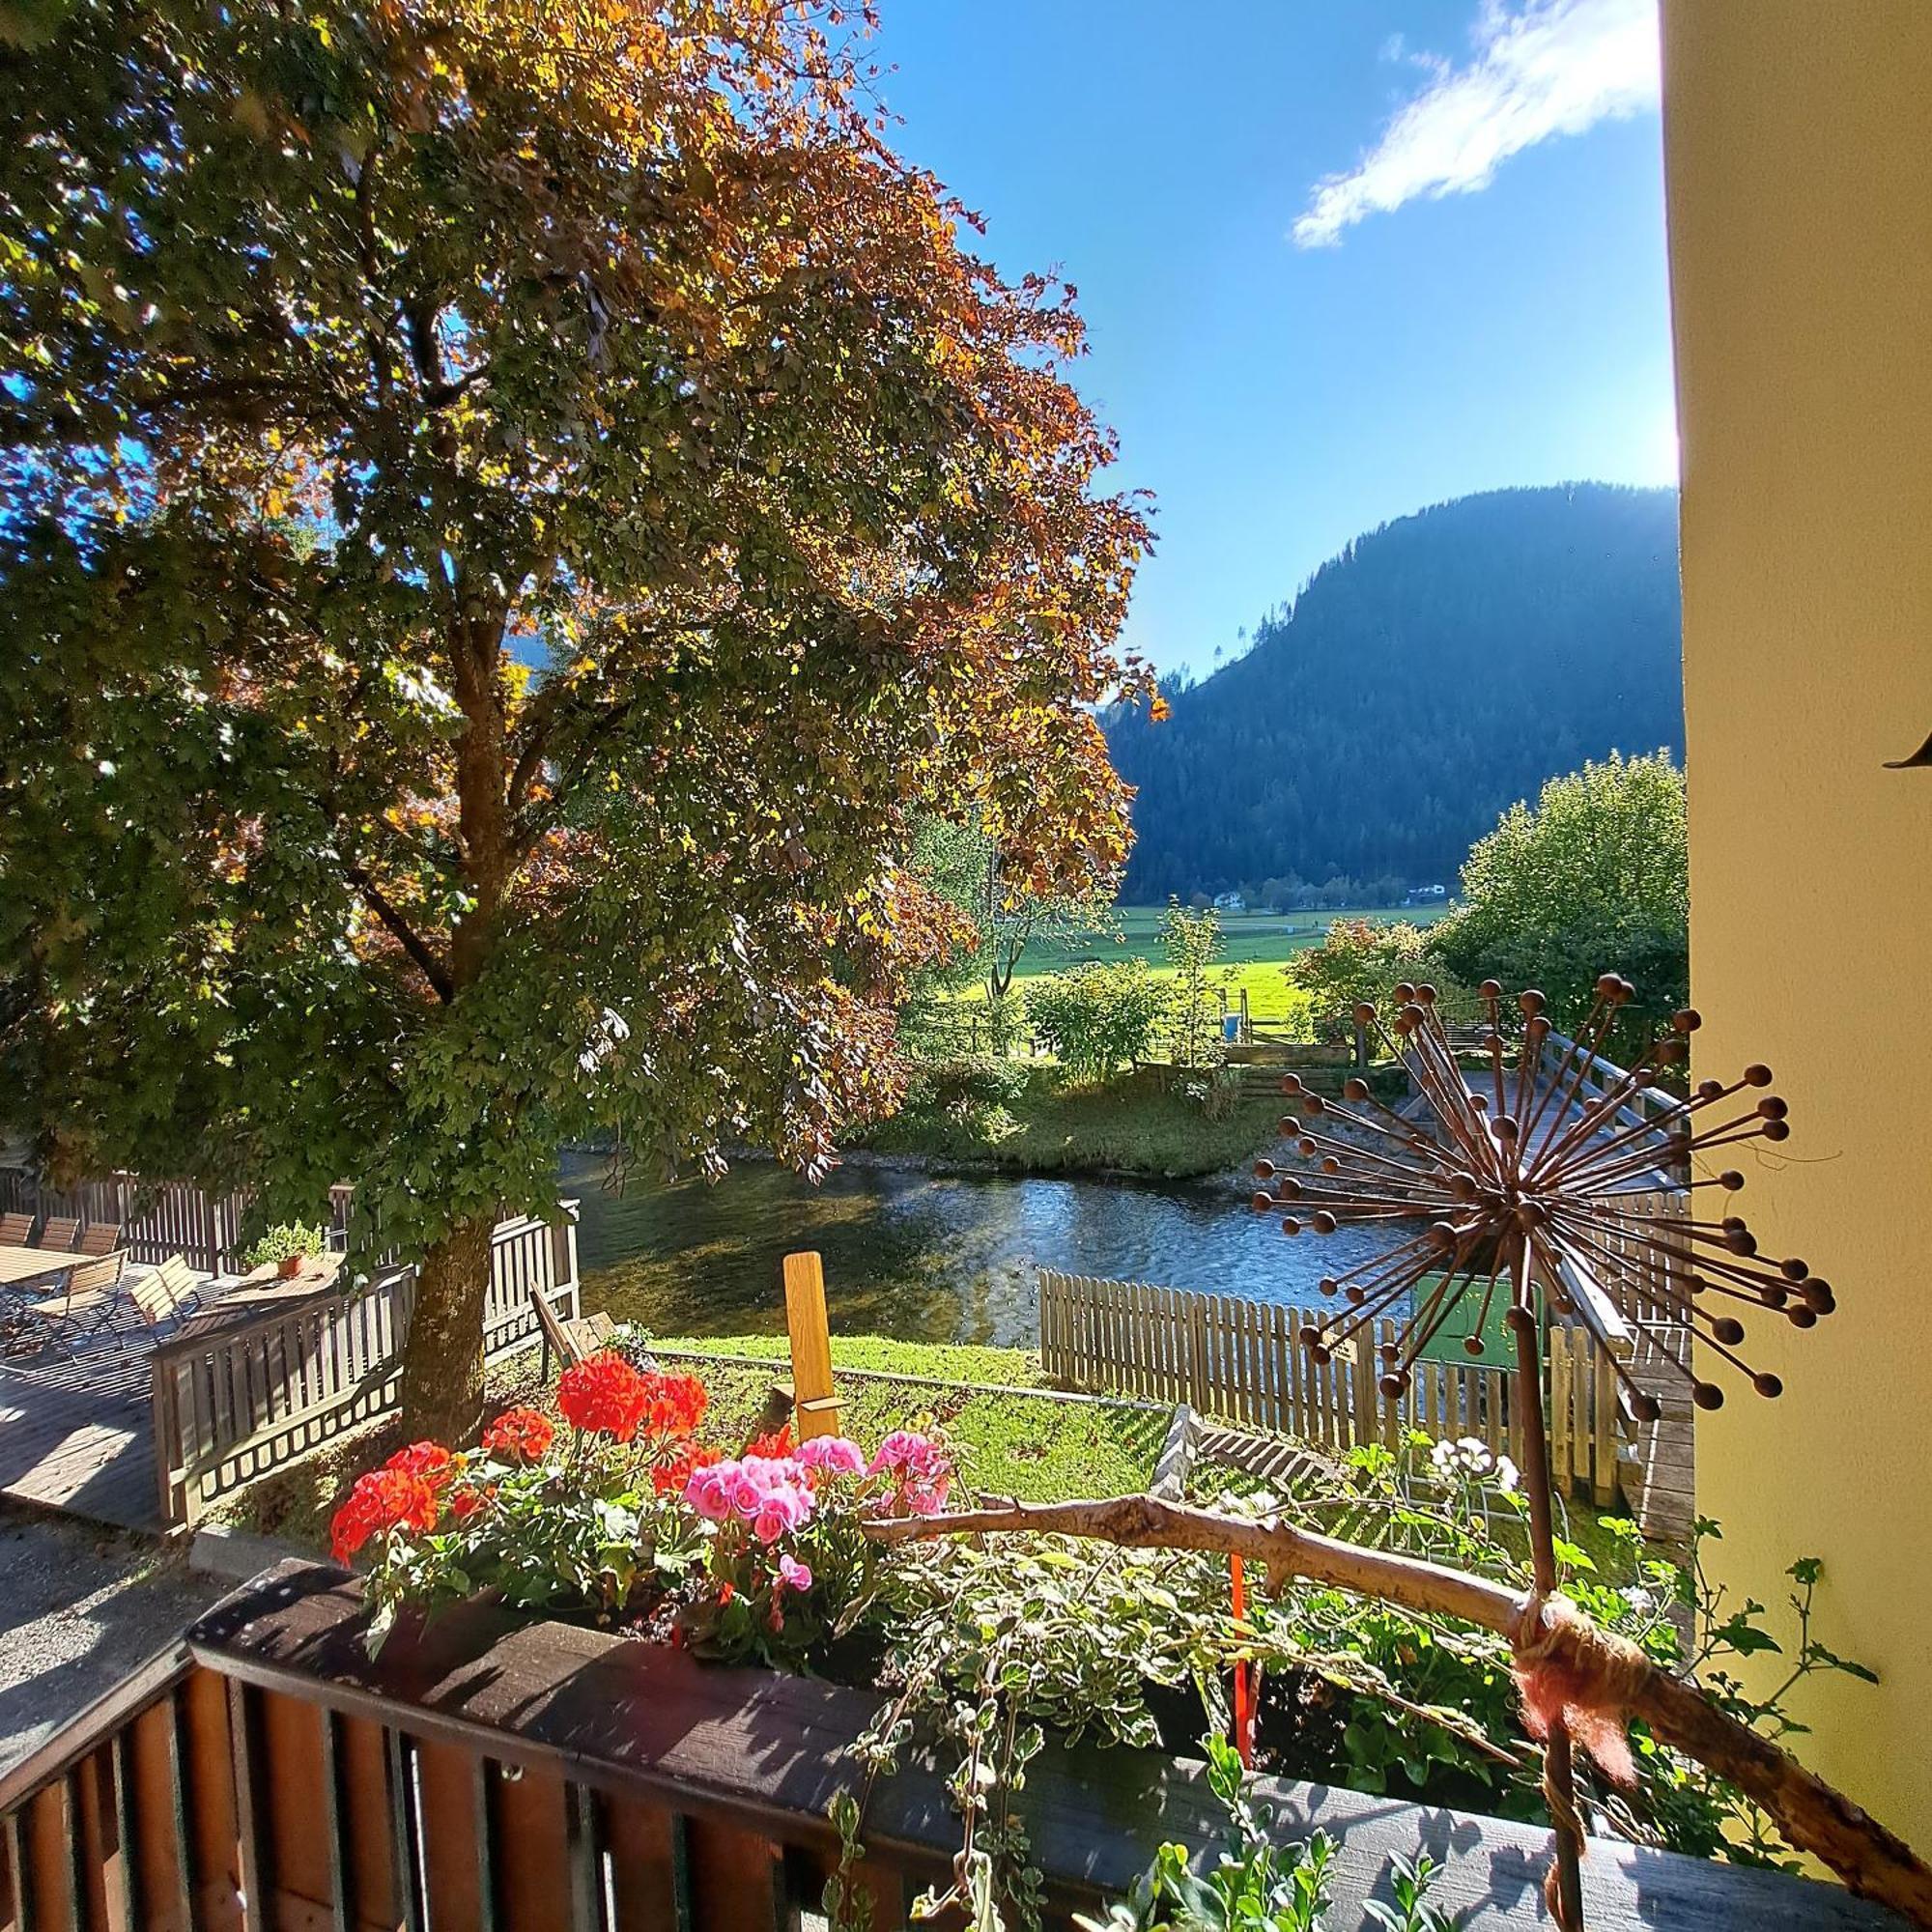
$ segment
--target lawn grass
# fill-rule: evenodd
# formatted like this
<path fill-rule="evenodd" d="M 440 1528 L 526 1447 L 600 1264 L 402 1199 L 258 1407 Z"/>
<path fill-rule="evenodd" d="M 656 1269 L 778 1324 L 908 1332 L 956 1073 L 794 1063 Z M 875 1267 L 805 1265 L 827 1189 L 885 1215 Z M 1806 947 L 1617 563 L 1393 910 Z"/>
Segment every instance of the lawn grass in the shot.
<path fill-rule="evenodd" d="M 894 1429 L 941 1427 L 954 1445 L 967 1480 L 976 1490 L 1036 1501 L 1140 1492 L 1151 1479 L 1169 1417 L 1159 1408 L 1104 1402 L 1068 1402 L 1044 1395 L 1037 1355 L 1017 1350 L 900 1343 L 878 1337 L 839 1337 L 833 1344 L 835 1367 L 924 1378 L 949 1386 L 847 1378 L 843 1429 L 870 1450 Z M 405 1440 L 400 1425 L 391 1419 L 337 1438 L 307 1458 L 223 1500 L 216 1520 L 319 1552 L 327 1549 L 329 1517 L 357 1475 L 381 1462 Z M 773 1381 L 787 1360 L 785 1343 L 768 1335 L 660 1340 L 668 1367 L 686 1366 L 703 1378 L 711 1397 L 700 1438 L 733 1452 L 753 1435 Z M 542 1379 L 540 1351 L 532 1349 L 495 1366 L 489 1386 L 493 1408 L 527 1402 L 554 1414 L 554 1378 Z M 675 1361 L 674 1349 L 743 1360 L 743 1366 Z"/>
<path fill-rule="evenodd" d="M 1321 943 L 1331 923 L 1339 920 L 1365 920 L 1378 924 L 1407 923 L 1425 926 L 1443 916 L 1444 906 L 1350 908 L 1327 911 L 1219 913 L 1222 941 L 1220 961 L 1236 966 L 1283 962 L 1294 952 Z M 1140 956 L 1156 965 L 1161 961 L 1160 931 L 1165 906 L 1124 906 L 1114 909 L 1121 938 L 1097 932 L 1063 943 L 1036 943 L 1023 955 L 1022 970 L 1027 974 L 1057 971 L 1085 959 Z"/>

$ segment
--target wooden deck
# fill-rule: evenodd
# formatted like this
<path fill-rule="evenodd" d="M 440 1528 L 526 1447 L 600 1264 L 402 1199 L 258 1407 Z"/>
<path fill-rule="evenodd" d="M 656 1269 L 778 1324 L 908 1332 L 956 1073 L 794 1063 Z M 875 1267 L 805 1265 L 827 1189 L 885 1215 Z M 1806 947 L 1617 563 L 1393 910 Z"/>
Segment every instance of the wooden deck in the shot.
<path fill-rule="evenodd" d="M 119 1528 L 156 1532 L 164 1528 L 155 1450 L 151 1377 L 156 1333 L 143 1328 L 123 1337 L 92 1338 L 74 1352 L 52 1345 L 32 1353 L 0 1357 L 0 1497 L 36 1508 L 51 1509 Z M 160 1331 L 164 1337 L 213 1330 L 255 1313 L 264 1295 L 298 1287 L 313 1294 L 314 1283 L 282 1284 L 245 1278 L 208 1287 L 194 1315 Z"/>
<path fill-rule="evenodd" d="M 161 1526 L 150 1408 L 149 1371 L 150 1343 L 144 1341 L 117 1350 L 111 1343 L 69 1356 L 49 1350 L 25 1360 L 0 1361 L 0 1496 L 35 1507 L 57 1510 L 122 1528 L 156 1531 Z"/>

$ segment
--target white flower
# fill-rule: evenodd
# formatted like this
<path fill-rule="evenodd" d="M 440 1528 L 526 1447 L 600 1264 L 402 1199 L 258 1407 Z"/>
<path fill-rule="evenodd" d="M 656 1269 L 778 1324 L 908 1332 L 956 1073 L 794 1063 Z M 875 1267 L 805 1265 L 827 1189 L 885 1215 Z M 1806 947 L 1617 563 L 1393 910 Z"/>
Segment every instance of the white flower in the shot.
<path fill-rule="evenodd" d="M 1641 1585 L 1633 1584 L 1624 1588 L 1621 1593 L 1632 1609 L 1639 1613 L 1649 1613 L 1655 1606 L 1655 1600 L 1651 1592 Z"/>
<path fill-rule="evenodd" d="M 1520 1472 L 1514 1463 L 1507 1456 L 1497 1457 L 1495 1470 L 1495 1486 L 1500 1493 L 1509 1494 L 1517 1491 L 1520 1480 Z"/>
<path fill-rule="evenodd" d="M 1435 1443 L 1431 1450 L 1431 1462 L 1437 1474 L 1446 1477 L 1457 1474 L 1480 1478 L 1492 1467 L 1492 1456 L 1481 1438 L 1466 1436 L 1454 1440 L 1444 1439 Z"/>

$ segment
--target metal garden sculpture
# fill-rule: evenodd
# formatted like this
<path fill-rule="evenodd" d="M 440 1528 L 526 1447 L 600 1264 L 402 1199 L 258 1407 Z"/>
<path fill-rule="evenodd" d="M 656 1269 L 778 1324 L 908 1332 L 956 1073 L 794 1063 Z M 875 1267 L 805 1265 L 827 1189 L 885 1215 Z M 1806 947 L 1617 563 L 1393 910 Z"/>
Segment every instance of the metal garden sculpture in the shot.
<path fill-rule="evenodd" d="M 1739 1305 L 1806 1328 L 1835 1307 L 1832 1290 L 1800 1260 L 1764 1261 L 1742 1216 L 1699 1217 L 1694 1203 L 1705 1189 L 1725 1201 L 1746 1184 L 1737 1169 L 1693 1178 L 1693 1161 L 1741 1143 L 1785 1139 L 1787 1104 L 1770 1093 L 1771 1069 L 1754 1064 L 1730 1083 L 1707 1079 L 1682 1099 L 1643 1106 L 1661 1074 L 1683 1062 L 1700 1016 L 1688 1009 L 1602 1087 L 1590 1083 L 1635 989 L 1616 974 L 1603 975 L 1587 1020 L 1550 1065 L 1544 995 L 1531 989 L 1517 996 L 1518 1044 L 1506 1045 L 1504 988 L 1485 980 L 1474 1055 L 1458 1054 L 1432 986 L 1399 985 L 1388 1022 L 1369 1004 L 1355 1009 L 1355 1021 L 1406 1068 L 1428 1113 L 1414 1119 L 1378 1102 L 1360 1077 L 1347 1082 L 1340 1103 L 1285 1082 L 1301 1119 L 1282 1122 L 1310 1170 L 1297 1177 L 1260 1163 L 1257 1209 L 1284 1209 L 1283 1232 L 1326 1234 L 1347 1223 L 1421 1223 L 1393 1248 L 1319 1284 L 1338 1311 L 1302 1328 L 1299 1340 L 1318 1362 L 1344 1346 L 1371 1347 L 1378 1318 L 1398 1318 L 1397 1339 L 1380 1344 L 1380 1390 L 1392 1400 L 1406 1393 L 1418 1355 L 1472 1297 L 1481 1302 L 1463 1348 L 1481 1357 L 1488 1313 L 1499 1296 L 1514 1348 L 1512 1408 L 1520 1419 L 1537 1626 L 1558 1587 L 1543 1385 L 1543 1332 L 1551 1317 L 1579 1321 L 1620 1383 L 1634 1420 L 1657 1421 L 1662 1404 L 1626 1366 L 1634 1342 L 1651 1341 L 1646 1359 L 1681 1377 L 1698 1407 L 1721 1406 L 1722 1386 L 1702 1378 L 1685 1340 L 1694 1337 L 1701 1354 L 1738 1369 L 1762 1397 L 1782 1392 L 1776 1376 L 1750 1370 L 1737 1350 L 1747 1338 Z M 1579 1855 L 1583 1835 L 1573 1794 L 1571 1733 L 1605 1739 L 1621 1733 L 1590 1719 L 1603 1700 L 1562 1695 L 1530 1665 L 1519 1669 L 1527 1719 L 1545 1735 L 1547 1798 L 1558 1839 L 1556 1908 L 1566 1924 L 1580 1924 Z"/>
<path fill-rule="evenodd" d="M 1601 1053 L 1634 996 L 1629 981 L 1605 974 L 1577 1037 L 1553 1055 L 1541 993 L 1520 993 L 1511 1027 L 1499 983 L 1480 987 L 1485 1018 L 1469 1046 L 1458 1047 L 1428 986 L 1398 986 L 1390 1018 L 1364 1005 L 1355 1015 L 1409 1070 L 1428 1110 L 1413 1120 L 1378 1102 L 1357 1077 L 1335 1102 L 1287 1082 L 1299 1118 L 1284 1123 L 1306 1166 L 1293 1175 L 1262 1162 L 1256 1208 L 1279 1214 L 1290 1235 L 1383 1221 L 1416 1228 L 1380 1256 L 1322 1282 L 1336 1312 L 1302 1328 L 1301 1343 L 1318 1359 L 1348 1346 L 1371 1347 L 1378 1318 L 1398 1318 L 1397 1338 L 1381 1346 L 1380 1389 L 1399 1400 L 1420 1351 L 1472 1296 L 1482 1300 L 1463 1347 L 1483 1352 L 1484 1316 L 1500 1296 L 1513 1350 L 1506 1393 L 1520 1420 L 1533 1581 L 1527 1592 L 1431 1562 L 1147 1495 L 1050 1504 L 1001 1504 L 871 1526 L 881 1541 L 1013 1530 L 1089 1536 L 1123 1545 L 1228 1552 L 1264 1571 L 1273 1591 L 1299 1577 L 1464 1620 L 1507 1636 L 1527 1726 L 1545 1740 L 1545 1791 L 1556 1835 L 1548 1903 L 1566 1932 L 1580 1932 L 1582 1827 L 1574 1797 L 1573 1742 L 1616 1771 L 1627 1720 L 1639 1718 L 1658 1740 L 1727 1778 L 1849 1886 L 1932 1929 L 1932 1871 L 1910 1847 L 1780 1748 L 1624 1638 L 1600 1629 L 1559 1592 L 1543 1394 L 1542 1332 L 1549 1319 L 1580 1322 L 1607 1360 L 1635 1421 L 1657 1419 L 1659 1379 L 1680 1378 L 1695 1406 L 1719 1408 L 1726 1392 L 1704 1373 L 1738 1372 L 1762 1398 L 1780 1394 L 1778 1378 L 1746 1364 L 1744 1312 L 1808 1329 L 1835 1308 L 1833 1290 L 1799 1259 L 1766 1260 L 1741 1216 L 1698 1210 L 1703 1199 L 1720 1208 L 1745 1184 L 1740 1171 L 1692 1172 L 1728 1147 L 1787 1138 L 1786 1104 L 1769 1092 L 1771 1070 L 1754 1065 L 1730 1083 L 1705 1079 L 1676 1101 L 1654 1094 L 1658 1075 L 1683 1063 L 1699 1016 L 1684 1010 L 1620 1072 Z M 1640 1352 L 1651 1387 L 1630 1372 Z"/>

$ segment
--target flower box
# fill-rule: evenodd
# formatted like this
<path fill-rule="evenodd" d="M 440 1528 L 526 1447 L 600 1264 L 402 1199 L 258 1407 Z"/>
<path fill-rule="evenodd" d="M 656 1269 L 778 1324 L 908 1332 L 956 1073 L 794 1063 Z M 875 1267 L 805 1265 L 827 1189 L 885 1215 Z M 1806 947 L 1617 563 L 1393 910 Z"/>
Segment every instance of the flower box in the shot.
<path fill-rule="evenodd" d="M 237 1813 L 231 1793 L 198 1792 L 211 1816 L 237 1817 L 244 1868 L 282 1902 L 272 1922 L 297 1922 L 295 1907 L 335 1879 L 351 1897 L 381 1890 L 393 1869 L 382 1831 L 344 1826 L 387 1816 L 415 1897 L 434 1924 L 475 1910 L 480 1882 L 505 1923 L 525 1923 L 507 1902 L 549 1898 L 560 1924 L 573 1890 L 615 1904 L 615 1925 L 675 1923 L 702 1932 L 813 1914 L 837 1850 L 826 1808 L 855 1778 L 845 1751 L 875 1711 L 873 1693 L 763 1669 L 706 1665 L 678 1651 L 469 1604 L 428 1622 L 407 1615 L 372 1660 L 360 1584 L 325 1565 L 286 1564 L 246 1585 L 193 1627 L 187 1644 L 198 1670 L 226 1682 L 242 1774 L 258 1758 L 270 1771 Z M 1445 1866 L 1431 1902 L 1470 1932 L 1547 1924 L 1541 1894 L 1548 1834 L 1526 1826 L 1264 1776 L 1251 1795 L 1271 1830 L 1284 1839 L 1323 1830 L 1339 1843 L 1327 1926 L 1354 1932 L 1369 1897 L 1386 1897 L 1390 1856 L 1424 1851 Z M 1214 1843 L 1220 1821 L 1199 1763 L 1137 1750 L 1050 1746 L 1029 1774 L 1025 1808 L 1055 1924 L 1127 1887 L 1163 1840 Z M 1898 1925 L 1889 1913 L 1815 1883 L 1603 1841 L 1584 1861 L 1585 1894 L 1592 1932 L 1641 1926 L 1872 1931 Z M 867 1814 L 867 1874 L 880 1930 L 899 1925 L 911 1895 L 945 1874 L 959 1836 L 941 1776 L 917 1758 L 874 1789 Z"/>

